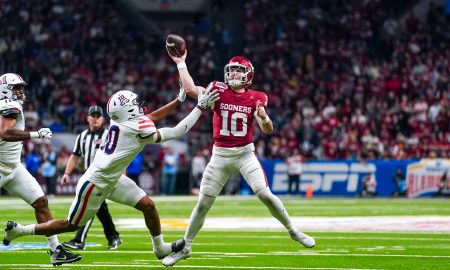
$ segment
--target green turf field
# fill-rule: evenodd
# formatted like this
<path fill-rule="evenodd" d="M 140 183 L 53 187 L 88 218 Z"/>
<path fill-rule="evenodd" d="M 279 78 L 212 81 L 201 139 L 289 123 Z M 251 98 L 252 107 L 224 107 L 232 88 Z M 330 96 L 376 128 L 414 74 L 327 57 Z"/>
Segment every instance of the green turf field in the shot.
<path fill-rule="evenodd" d="M 194 244 L 193 256 L 189 259 L 179 262 L 175 267 L 181 269 L 392 269 L 450 269 L 450 200 L 440 199 L 339 199 L 314 198 L 308 201 L 303 198 L 281 197 L 292 218 L 308 218 L 313 221 L 308 223 L 305 231 L 316 239 L 317 244 L 314 249 L 305 249 L 289 238 L 286 232 L 279 228 L 266 228 L 272 220 L 267 210 L 253 197 L 220 197 L 209 214 L 205 226 L 220 226 L 222 222 L 224 228 L 206 229 L 200 232 Z M 119 269 L 164 268 L 151 252 L 152 247 L 147 230 L 143 228 L 141 214 L 136 210 L 110 202 L 109 207 L 123 242 L 119 249 L 111 251 L 106 249 L 106 242 L 99 220 L 95 221 L 88 237 L 88 244 L 92 245 L 80 252 L 83 256 L 82 260 L 73 264 L 67 264 L 58 268 L 95 269 Z M 29 236 L 14 240 L 10 249 L 0 245 L 0 269 L 38 269 L 53 268 L 46 253 L 45 238 L 38 236 Z M 195 203 L 195 197 L 154 197 L 163 223 L 163 233 L 167 242 L 183 237 L 185 225 Z M 3 227 L 7 220 L 14 220 L 23 224 L 34 223 L 33 210 L 23 202 L 12 197 L 0 197 L 0 225 Z M 72 197 L 59 197 L 50 201 L 50 206 L 55 218 L 65 218 Z M 393 225 L 388 221 L 378 226 L 379 219 L 360 225 L 365 229 L 354 231 L 351 226 L 372 217 L 389 218 L 397 218 L 398 222 Z M 348 227 L 344 224 L 338 232 L 328 229 L 314 229 L 314 222 L 333 228 L 334 221 L 348 218 Z M 412 226 L 402 225 L 402 221 L 421 217 L 425 218 Z M 239 223 L 244 225 L 246 221 L 261 228 L 239 229 Z M 74 233 L 60 235 L 60 241 L 70 240 Z M 387 226 L 385 231 L 373 231 L 382 226 Z M 216 219 L 220 222 L 214 223 L 207 223 Z M 436 221 L 427 224 L 427 219 Z M 137 222 L 141 225 L 132 228 Z"/>

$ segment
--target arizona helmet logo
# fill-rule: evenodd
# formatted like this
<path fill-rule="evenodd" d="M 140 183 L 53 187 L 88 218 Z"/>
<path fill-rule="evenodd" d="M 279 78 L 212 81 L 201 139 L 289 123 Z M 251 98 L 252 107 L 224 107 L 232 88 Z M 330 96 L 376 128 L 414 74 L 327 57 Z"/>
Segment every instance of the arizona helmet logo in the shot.
<path fill-rule="evenodd" d="M 121 107 L 122 106 L 130 101 L 130 100 L 125 97 L 126 96 L 120 95 L 119 94 L 118 98 L 120 102 Z"/>

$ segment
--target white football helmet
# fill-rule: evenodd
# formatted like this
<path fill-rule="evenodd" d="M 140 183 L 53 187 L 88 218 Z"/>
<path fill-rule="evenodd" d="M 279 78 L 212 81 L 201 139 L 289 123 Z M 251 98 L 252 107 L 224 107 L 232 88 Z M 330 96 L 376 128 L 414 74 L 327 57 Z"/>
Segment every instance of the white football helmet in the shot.
<path fill-rule="evenodd" d="M 8 99 L 16 101 L 22 104 L 23 104 L 24 101 L 26 97 L 24 91 L 24 86 L 28 84 L 22 79 L 22 77 L 17 74 L 13 73 L 6 73 L 0 76 L 0 100 L 3 99 Z"/>
<path fill-rule="evenodd" d="M 109 100 L 107 106 L 107 112 L 111 119 L 117 122 L 122 122 L 139 117 L 144 115 L 143 108 L 140 107 L 138 99 L 138 95 L 128 90 L 121 90 L 112 95 L 112 96 Z"/>

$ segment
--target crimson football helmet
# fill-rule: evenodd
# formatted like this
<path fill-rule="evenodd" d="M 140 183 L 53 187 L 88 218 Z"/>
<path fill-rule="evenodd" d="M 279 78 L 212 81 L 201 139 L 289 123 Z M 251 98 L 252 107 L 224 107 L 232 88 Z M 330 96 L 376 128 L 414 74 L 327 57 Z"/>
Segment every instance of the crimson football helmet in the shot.
<path fill-rule="evenodd" d="M 243 86 L 247 87 L 251 85 L 254 74 L 254 68 L 252 64 L 249 60 L 244 57 L 240 56 L 236 56 L 231 58 L 227 64 L 224 69 L 224 82 L 232 87 L 238 87 Z"/>

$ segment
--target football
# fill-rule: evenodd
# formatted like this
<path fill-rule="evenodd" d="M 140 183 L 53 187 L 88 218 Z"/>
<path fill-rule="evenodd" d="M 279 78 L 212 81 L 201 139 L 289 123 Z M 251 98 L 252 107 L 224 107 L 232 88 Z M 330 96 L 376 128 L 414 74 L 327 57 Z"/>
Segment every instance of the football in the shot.
<path fill-rule="evenodd" d="M 166 39 L 166 48 L 169 54 L 173 56 L 179 57 L 183 55 L 184 54 L 186 49 L 186 45 L 185 41 L 181 36 L 174 34 L 170 34 Z"/>

